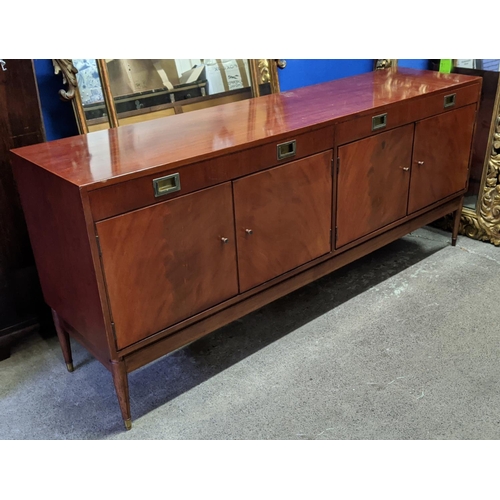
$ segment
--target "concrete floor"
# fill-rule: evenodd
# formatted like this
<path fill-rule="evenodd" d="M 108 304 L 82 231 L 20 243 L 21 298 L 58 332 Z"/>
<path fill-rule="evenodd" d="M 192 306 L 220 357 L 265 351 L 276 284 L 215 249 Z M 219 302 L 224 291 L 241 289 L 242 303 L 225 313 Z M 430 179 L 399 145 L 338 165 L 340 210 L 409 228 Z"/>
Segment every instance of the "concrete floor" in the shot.
<path fill-rule="evenodd" d="M 450 235 L 434 228 L 424 228 L 194 343 L 129 375 L 133 429 L 125 433 L 109 372 L 73 341 L 75 373 L 67 373 L 56 337 L 43 339 L 36 333 L 15 345 L 10 359 L 0 362 L 0 440 L 31 439 L 296 440 L 451 440 L 464 439 L 491 440 L 500 438 L 500 340 L 498 302 L 500 295 L 500 248 L 460 236 L 456 248 L 450 245 Z"/>

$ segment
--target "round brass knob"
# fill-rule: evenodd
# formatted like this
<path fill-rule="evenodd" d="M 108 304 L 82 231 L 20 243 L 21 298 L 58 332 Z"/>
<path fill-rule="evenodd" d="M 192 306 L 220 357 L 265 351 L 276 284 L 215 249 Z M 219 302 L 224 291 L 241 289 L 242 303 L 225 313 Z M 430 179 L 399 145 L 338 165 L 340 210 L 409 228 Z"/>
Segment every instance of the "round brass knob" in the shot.
<path fill-rule="evenodd" d="M 227 244 L 228 242 L 228 238 L 226 237 L 222 237 L 221 240 L 223 244 Z"/>
<path fill-rule="evenodd" d="M 245 232 L 250 235 L 253 234 L 253 230 L 251 229 L 246 229 Z"/>

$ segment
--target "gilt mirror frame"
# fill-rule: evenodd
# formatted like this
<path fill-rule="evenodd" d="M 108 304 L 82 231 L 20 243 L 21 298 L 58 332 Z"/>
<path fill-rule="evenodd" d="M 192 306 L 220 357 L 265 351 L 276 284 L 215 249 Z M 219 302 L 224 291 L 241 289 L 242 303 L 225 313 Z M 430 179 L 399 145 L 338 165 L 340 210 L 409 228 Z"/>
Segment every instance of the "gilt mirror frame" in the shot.
<path fill-rule="evenodd" d="M 477 240 L 491 242 L 496 246 L 500 246 L 500 77 L 496 88 L 487 145 L 484 155 L 484 160 L 478 196 L 475 209 L 463 207 L 460 222 L 459 233 Z M 454 68 L 457 60 L 453 60 Z"/>
<path fill-rule="evenodd" d="M 61 99 L 72 103 L 79 132 L 84 135 L 90 131 L 87 121 L 80 91 L 78 86 L 77 75 L 78 71 L 73 63 L 73 59 L 52 59 L 56 75 L 61 72 L 64 85 L 69 88 L 58 91 Z M 277 68 L 284 68 L 286 64 L 284 60 L 270 59 L 248 59 L 251 97 L 259 97 L 262 85 L 268 85 L 270 93 L 280 93 Z M 110 80 L 106 60 L 102 59 L 95 59 L 99 76 L 109 128 L 119 127 L 119 121 L 114 98 L 111 89 Z M 190 103 L 187 99 L 183 104 Z"/>

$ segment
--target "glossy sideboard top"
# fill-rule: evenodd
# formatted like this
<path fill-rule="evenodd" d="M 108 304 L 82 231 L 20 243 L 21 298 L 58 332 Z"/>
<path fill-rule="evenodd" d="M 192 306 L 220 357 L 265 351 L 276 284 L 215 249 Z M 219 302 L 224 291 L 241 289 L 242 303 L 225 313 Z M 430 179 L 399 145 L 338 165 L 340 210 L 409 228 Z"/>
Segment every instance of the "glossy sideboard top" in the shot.
<path fill-rule="evenodd" d="M 185 164 L 214 157 L 223 151 L 228 154 L 292 133 L 324 125 L 389 104 L 434 92 L 477 82 L 479 77 L 400 68 L 396 70 L 381 70 L 290 91 L 232 103 L 187 113 L 67 138 L 12 150 L 16 154 L 80 187 L 94 184 L 98 187 L 132 178 L 142 171 L 157 168 L 176 168 Z"/>

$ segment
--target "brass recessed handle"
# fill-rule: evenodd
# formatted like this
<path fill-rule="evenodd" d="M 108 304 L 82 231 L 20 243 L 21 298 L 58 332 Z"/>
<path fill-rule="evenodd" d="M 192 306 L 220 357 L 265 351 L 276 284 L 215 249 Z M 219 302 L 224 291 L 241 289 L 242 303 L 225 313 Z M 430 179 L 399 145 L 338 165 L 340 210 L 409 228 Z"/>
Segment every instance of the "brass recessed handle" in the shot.
<path fill-rule="evenodd" d="M 417 161 L 417 164 L 420 165 L 424 165 L 424 161 Z"/>
<path fill-rule="evenodd" d="M 399 167 L 404 171 L 409 171 L 409 167 Z"/>
<path fill-rule="evenodd" d="M 384 128 L 387 126 L 387 113 L 382 113 L 384 114 L 377 115 L 372 117 L 372 131 L 373 131 Z"/>
<path fill-rule="evenodd" d="M 155 197 L 159 197 L 178 191 L 180 191 L 181 187 L 180 180 L 180 173 L 175 173 L 170 175 L 159 178 L 153 180 L 154 193 Z"/>
<path fill-rule="evenodd" d="M 452 94 L 444 96 L 444 108 L 446 108 L 454 106 L 456 101 L 456 94 Z"/>
<path fill-rule="evenodd" d="M 296 140 L 291 140 L 284 143 L 278 144 L 277 147 L 277 159 L 279 160 L 292 157 L 296 155 Z"/>
<path fill-rule="evenodd" d="M 246 229 L 245 232 L 250 235 L 253 234 L 253 230 L 251 229 Z"/>
<path fill-rule="evenodd" d="M 222 237 L 221 240 L 223 244 L 227 244 L 228 242 L 228 238 L 226 237 Z"/>

